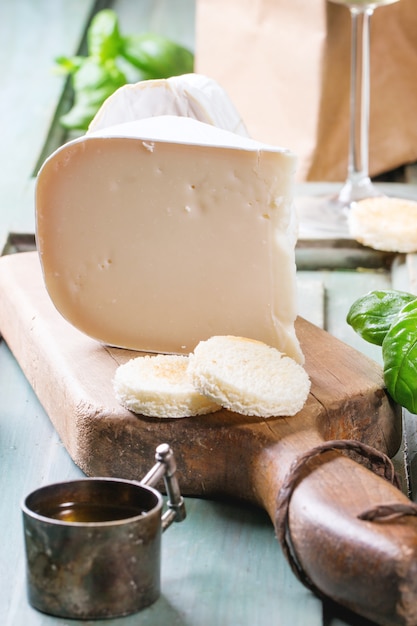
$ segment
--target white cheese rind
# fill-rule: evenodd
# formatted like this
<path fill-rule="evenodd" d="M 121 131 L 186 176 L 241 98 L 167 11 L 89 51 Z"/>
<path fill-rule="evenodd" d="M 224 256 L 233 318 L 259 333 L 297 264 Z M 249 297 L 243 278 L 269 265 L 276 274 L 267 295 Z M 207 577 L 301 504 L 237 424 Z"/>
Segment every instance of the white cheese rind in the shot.
<path fill-rule="evenodd" d="M 293 328 L 296 316 L 295 247 L 296 235 L 291 196 L 296 157 L 286 150 L 257 147 L 252 140 L 240 138 L 248 147 L 227 146 L 229 133 L 187 118 L 170 118 L 171 138 L 181 134 L 182 142 L 155 139 L 155 118 L 131 125 L 131 136 L 100 136 L 88 135 L 64 145 L 47 160 L 39 173 L 36 192 L 36 225 L 37 243 L 47 289 L 56 307 L 67 320 L 83 332 L 106 344 L 143 351 L 188 354 L 200 341 L 217 334 L 231 334 L 257 339 L 275 347 L 302 363 L 303 357 Z M 197 126 L 205 141 L 199 145 L 191 142 Z"/>
<path fill-rule="evenodd" d="M 187 74 L 163 79 L 142 81 L 135 84 L 128 84 L 121 87 L 105 101 L 89 125 L 89 132 L 95 132 L 121 123 L 134 121 L 154 116 L 171 115 L 191 118 L 243 136 L 249 136 L 244 123 L 232 102 L 225 91 L 216 81 L 203 75 L 197 74 Z"/>
<path fill-rule="evenodd" d="M 289 150 L 260 142 L 251 138 L 240 135 L 227 130 L 204 123 L 192 118 L 170 115 L 162 115 L 148 118 L 122 122 L 87 134 L 84 138 L 99 137 L 119 137 L 134 138 L 150 142 L 154 141 L 193 145 L 219 147 L 252 151 L 260 151 L 284 153 L 291 154 Z M 148 147 L 151 149 L 151 142 Z"/>

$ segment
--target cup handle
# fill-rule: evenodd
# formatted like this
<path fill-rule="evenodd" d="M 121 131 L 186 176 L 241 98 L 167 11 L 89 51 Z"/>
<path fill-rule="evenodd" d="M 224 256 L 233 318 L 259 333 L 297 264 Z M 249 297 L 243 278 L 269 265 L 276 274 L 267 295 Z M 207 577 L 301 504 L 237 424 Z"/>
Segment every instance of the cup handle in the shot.
<path fill-rule="evenodd" d="M 179 484 L 176 473 L 176 464 L 174 454 L 172 450 L 168 444 L 160 444 L 156 449 L 155 457 L 156 463 L 140 482 L 141 485 L 146 485 L 154 487 L 163 477 L 168 498 L 167 505 L 168 509 L 162 516 L 162 530 L 164 531 L 170 526 L 173 521 L 180 522 L 184 520 L 186 516 L 185 504 L 180 492 Z"/>

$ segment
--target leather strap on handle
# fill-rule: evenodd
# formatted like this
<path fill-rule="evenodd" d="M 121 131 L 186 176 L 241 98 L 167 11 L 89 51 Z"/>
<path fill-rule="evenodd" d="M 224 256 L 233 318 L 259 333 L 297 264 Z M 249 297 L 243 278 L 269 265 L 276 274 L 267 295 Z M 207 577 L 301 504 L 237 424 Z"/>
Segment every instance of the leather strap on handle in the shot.
<path fill-rule="evenodd" d="M 301 582 L 320 597 L 329 597 L 379 624 L 387 626 L 417 625 L 417 506 L 406 498 L 399 488 L 399 482 L 390 459 L 375 448 L 353 440 L 335 440 L 321 443 L 309 450 L 300 452 L 289 468 L 279 490 L 275 518 L 276 533 L 294 573 Z M 353 451 L 370 461 L 372 471 L 338 451 Z"/>

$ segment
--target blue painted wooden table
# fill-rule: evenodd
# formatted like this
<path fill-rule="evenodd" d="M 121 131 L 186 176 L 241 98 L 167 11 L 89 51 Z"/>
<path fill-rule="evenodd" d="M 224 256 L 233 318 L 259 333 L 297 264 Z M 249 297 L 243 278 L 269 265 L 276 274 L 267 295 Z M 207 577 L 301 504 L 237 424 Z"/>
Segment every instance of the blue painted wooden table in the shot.
<path fill-rule="evenodd" d="M 307 626 L 370 626 L 369 622 L 330 602 L 322 602 L 296 580 L 282 553 L 269 518 L 263 511 L 235 502 L 220 502 L 186 498 L 188 516 L 185 523 L 173 526 L 163 537 L 162 595 L 154 605 L 135 616 L 93 623 L 106 624 L 156 626 L 166 623 L 182 626 Z M 54 56 L 77 51 L 92 10 L 107 3 L 82 0 L 4 0 L 0 9 L 0 55 L 2 140 L 0 144 L 0 247 L 6 251 L 19 251 L 31 244 L 31 238 L 22 237 L 21 233 L 33 233 L 33 199 L 34 177 L 45 152 L 65 139 L 53 119 L 65 85 L 52 71 Z M 56 626 L 82 623 L 44 615 L 31 608 L 26 599 L 23 537 L 20 504 L 30 491 L 44 484 L 76 478 L 83 474 L 70 458 L 5 341 L 0 341 L 0 522 L 1 547 L 0 570 L 0 620 L 4 626 Z M 370 266 L 359 271 L 353 255 L 348 265 L 341 251 L 336 262 L 334 249 L 312 254 L 299 249 L 300 314 L 378 360 L 379 352 L 360 341 L 346 325 L 345 316 L 350 303 L 369 289 L 393 286 L 414 289 L 415 261 L 413 255 L 398 258 L 390 268 Z M 194 0 L 129 1 L 113 3 L 127 32 L 153 30 L 165 34 L 188 46 L 193 47 Z M 408 451 L 407 463 L 413 468 L 416 433 L 411 419 L 404 422 Z M 301 195 L 322 192 L 328 186 L 310 185 L 298 190 Z M 417 197 L 416 189 L 409 186 L 404 190 L 410 197 Z M 402 468 L 403 454 L 400 450 L 397 462 Z M 15 234 L 6 244 L 10 232 Z"/>

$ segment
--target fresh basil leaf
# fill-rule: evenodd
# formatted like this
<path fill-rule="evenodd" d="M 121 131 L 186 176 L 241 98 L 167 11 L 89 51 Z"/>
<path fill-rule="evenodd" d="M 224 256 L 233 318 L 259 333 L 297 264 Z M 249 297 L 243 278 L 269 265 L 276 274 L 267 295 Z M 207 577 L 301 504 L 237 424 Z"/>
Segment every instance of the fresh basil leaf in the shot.
<path fill-rule="evenodd" d="M 93 117 L 106 99 L 117 89 L 128 82 L 138 82 L 142 80 L 163 78 L 193 72 L 194 56 L 192 52 L 162 36 L 149 33 L 123 38 L 120 32 L 118 17 L 112 9 L 103 9 L 94 16 L 88 29 L 87 36 L 88 56 L 59 57 L 55 60 L 57 72 L 71 75 L 74 97 L 74 104 L 71 110 L 60 118 L 61 123 L 66 129 L 86 130 Z"/>
<path fill-rule="evenodd" d="M 119 29 L 119 22 L 116 13 L 110 9 L 103 9 L 96 14 L 92 20 L 87 33 L 87 43 L 89 56 L 96 57 L 103 61 L 114 59 L 118 56 L 121 47 L 122 41 Z"/>
<path fill-rule="evenodd" d="M 412 413 L 417 413 L 417 300 L 413 300 L 403 307 L 387 333 L 382 344 L 382 351 L 384 367 L 384 379 L 388 392 L 394 400 Z"/>
<path fill-rule="evenodd" d="M 64 74 L 72 74 L 76 72 L 82 64 L 85 58 L 80 56 L 76 56 L 70 57 L 60 56 L 55 59 L 57 73 Z"/>
<path fill-rule="evenodd" d="M 87 130 L 89 124 L 99 108 L 108 97 L 118 88 L 126 83 L 126 77 L 119 69 L 113 60 L 108 60 L 104 63 L 97 59 L 92 57 L 88 57 L 72 77 L 75 96 L 74 104 L 70 111 L 60 118 L 60 122 L 66 129 Z"/>
<path fill-rule="evenodd" d="M 416 296 L 410 293 L 397 290 L 374 290 L 355 301 L 352 305 L 347 315 L 347 323 L 364 339 L 370 343 L 381 346 L 387 333 L 403 306 L 416 300 Z"/>
<path fill-rule="evenodd" d="M 129 62 L 144 73 L 147 79 L 156 79 L 185 74 L 193 72 L 194 62 L 194 56 L 192 52 L 186 48 L 160 35 L 151 33 L 146 33 L 139 35 L 133 35 L 124 37 L 120 53 Z"/>

